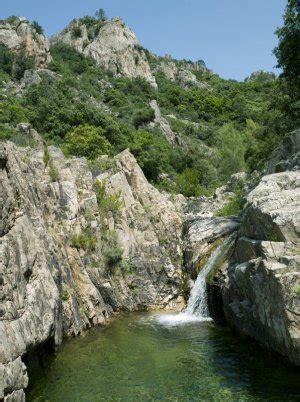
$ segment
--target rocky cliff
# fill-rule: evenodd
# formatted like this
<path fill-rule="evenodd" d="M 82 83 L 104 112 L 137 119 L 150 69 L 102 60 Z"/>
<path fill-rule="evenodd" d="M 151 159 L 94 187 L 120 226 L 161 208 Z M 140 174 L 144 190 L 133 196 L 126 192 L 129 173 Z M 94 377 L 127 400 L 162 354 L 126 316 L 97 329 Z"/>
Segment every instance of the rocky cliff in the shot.
<path fill-rule="evenodd" d="M 283 145 L 274 152 L 269 165 L 268 172 L 272 173 L 263 177 L 257 187 L 248 195 L 233 256 L 219 274 L 210 284 L 211 302 L 211 311 L 217 313 L 216 319 L 220 321 L 220 313 L 224 312 L 227 322 L 239 332 L 256 340 L 265 346 L 274 350 L 288 357 L 291 362 L 300 365 L 300 245 L 299 237 L 300 231 L 300 172 L 297 164 L 300 149 L 299 145 L 300 131 L 296 131 L 284 140 Z M 216 310 L 214 304 L 223 306 Z M 291 171 L 282 171 L 284 166 Z"/>
<path fill-rule="evenodd" d="M 148 183 L 132 155 L 126 150 L 112 160 L 103 158 L 90 168 L 84 159 L 66 159 L 60 150 L 54 147 L 44 148 L 32 129 L 30 133 L 38 143 L 35 149 L 18 148 L 11 143 L 1 143 L 0 156 L 1 195 L 0 204 L 0 226 L 1 314 L 0 329 L 2 345 L 0 353 L 1 361 L 1 372 L 0 397 L 7 401 L 23 400 L 28 379 L 23 357 L 43 344 L 52 345 L 59 344 L 64 335 L 79 334 L 84 328 L 105 322 L 114 312 L 150 308 L 180 308 L 183 304 L 181 293 L 182 282 L 181 257 L 181 219 L 171 202 Z"/>
<path fill-rule="evenodd" d="M 9 19 L 0 21 L 0 43 L 12 51 L 19 54 L 23 53 L 25 55 L 34 59 L 36 68 L 45 68 L 52 60 L 50 53 L 48 40 L 42 33 L 38 32 L 34 26 L 24 17 L 10 17 Z"/>
<path fill-rule="evenodd" d="M 51 43 L 62 42 L 76 48 L 76 50 L 85 55 L 91 57 L 100 65 L 114 74 L 131 78 L 136 77 L 142 77 L 156 88 L 156 82 L 151 70 L 144 51 L 140 45 L 135 35 L 124 23 L 120 18 L 114 18 L 110 20 L 94 22 L 91 26 L 83 19 L 77 19 L 73 21 L 61 32 L 51 38 Z"/>

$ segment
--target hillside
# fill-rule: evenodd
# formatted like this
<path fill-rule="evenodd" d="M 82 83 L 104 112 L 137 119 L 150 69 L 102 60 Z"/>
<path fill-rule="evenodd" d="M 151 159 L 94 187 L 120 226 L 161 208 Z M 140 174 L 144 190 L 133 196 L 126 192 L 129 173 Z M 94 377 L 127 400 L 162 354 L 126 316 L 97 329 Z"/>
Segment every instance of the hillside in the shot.
<path fill-rule="evenodd" d="M 215 188 L 226 182 L 231 174 L 241 171 L 251 172 L 263 168 L 265 161 L 284 133 L 293 128 L 288 125 L 277 105 L 278 84 L 274 75 L 265 73 L 254 74 L 244 82 L 222 79 L 207 68 L 203 61 L 174 60 L 171 56 L 159 57 L 142 48 L 133 32 L 118 18 L 104 20 L 88 17 L 75 19 L 61 32 L 51 38 L 50 54 L 48 40 L 43 36 L 41 27 L 30 23 L 23 18 L 12 17 L 0 25 L 1 58 L 0 63 L 2 84 L 0 109 L 1 137 L 15 139 L 15 126 L 22 122 L 29 123 L 40 133 L 48 144 L 60 145 L 66 154 L 85 156 L 92 160 L 102 153 L 108 153 L 112 156 L 128 147 L 134 154 L 148 179 L 161 189 L 190 196 L 194 195 L 211 194 Z M 27 37 L 33 38 L 33 45 L 26 49 Z M 18 47 L 8 45 L 16 37 Z M 39 64 L 42 57 L 44 64 Z"/>

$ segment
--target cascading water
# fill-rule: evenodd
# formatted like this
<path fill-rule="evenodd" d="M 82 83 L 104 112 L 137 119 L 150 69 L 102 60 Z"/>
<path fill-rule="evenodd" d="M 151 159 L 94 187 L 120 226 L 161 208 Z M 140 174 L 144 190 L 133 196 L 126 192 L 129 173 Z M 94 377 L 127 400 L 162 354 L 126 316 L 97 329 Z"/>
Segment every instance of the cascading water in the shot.
<path fill-rule="evenodd" d="M 172 325 L 176 325 L 182 323 L 194 321 L 208 321 L 212 319 L 209 316 L 207 297 L 207 293 L 206 278 L 215 268 L 222 265 L 227 256 L 228 252 L 232 245 L 234 238 L 231 236 L 221 244 L 219 245 L 211 255 L 203 268 L 200 272 L 194 285 L 191 292 L 186 309 L 181 313 L 174 315 L 159 315 L 158 321 L 163 324 Z"/>

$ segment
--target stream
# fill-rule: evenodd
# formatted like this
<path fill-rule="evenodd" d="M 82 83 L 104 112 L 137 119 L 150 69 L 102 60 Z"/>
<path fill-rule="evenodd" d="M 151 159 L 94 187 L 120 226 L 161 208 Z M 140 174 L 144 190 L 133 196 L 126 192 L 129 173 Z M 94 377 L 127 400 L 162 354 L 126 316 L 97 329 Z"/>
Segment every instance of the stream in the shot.
<path fill-rule="evenodd" d="M 214 250 L 203 268 L 200 272 L 191 292 L 186 309 L 180 313 L 148 313 L 132 314 L 115 319 L 109 326 L 91 330 L 80 337 L 67 340 L 60 348 L 56 355 L 46 357 L 42 365 L 32 362 L 29 371 L 30 383 L 28 393 L 28 401 L 43 402 L 142 401 L 240 401 L 300 401 L 300 390 L 299 371 L 284 364 L 284 360 L 261 349 L 255 344 L 249 341 L 235 336 L 226 328 L 217 327 L 210 318 L 207 304 L 206 277 L 224 261 L 234 239 L 230 237 Z"/>

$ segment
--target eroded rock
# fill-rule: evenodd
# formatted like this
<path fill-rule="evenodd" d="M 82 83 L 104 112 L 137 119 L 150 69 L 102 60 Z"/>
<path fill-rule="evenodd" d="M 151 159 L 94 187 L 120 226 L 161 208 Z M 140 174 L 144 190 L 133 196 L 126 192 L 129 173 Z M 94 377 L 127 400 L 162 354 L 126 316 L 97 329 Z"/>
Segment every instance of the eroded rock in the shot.
<path fill-rule="evenodd" d="M 87 26 L 80 20 L 75 20 L 70 23 L 68 27 L 58 34 L 52 37 L 51 42 L 62 42 L 72 46 L 78 51 L 86 56 L 92 57 L 97 63 L 113 73 L 115 75 L 123 76 L 132 78 L 137 77 L 141 77 L 148 81 L 155 89 L 157 86 L 155 79 L 152 73 L 144 51 L 141 47 L 135 35 L 124 23 L 120 18 L 115 18 L 103 22 L 97 33 L 91 37 L 89 34 Z M 80 29 L 80 35 L 74 37 L 74 28 Z"/>
<path fill-rule="evenodd" d="M 26 56 L 33 57 L 36 68 L 45 68 L 52 60 L 50 53 L 48 40 L 42 33 L 38 33 L 31 23 L 24 17 L 13 17 L 9 20 L 0 20 L 0 43 L 12 51 L 21 54 L 23 51 Z"/>
<path fill-rule="evenodd" d="M 85 159 L 73 158 L 67 160 L 59 149 L 50 146 L 46 153 L 41 142 L 36 149 L 19 148 L 8 142 L 0 145 L 0 267 L 1 289 L 0 326 L 1 337 L 0 368 L 3 379 L 0 397 L 6 400 L 19 401 L 24 400 L 24 390 L 28 381 L 26 369 L 22 360 L 25 355 L 45 343 L 60 344 L 63 335 L 77 335 L 90 326 L 104 324 L 113 312 L 152 308 L 166 308 L 179 309 L 183 306 L 181 269 L 182 259 L 181 237 L 182 221 L 174 206 L 166 197 L 149 184 L 133 156 L 127 150 L 117 156 L 109 169 L 94 177 Z M 94 186 L 101 181 L 100 193 Z M 99 206 L 99 196 L 103 206 Z"/>

